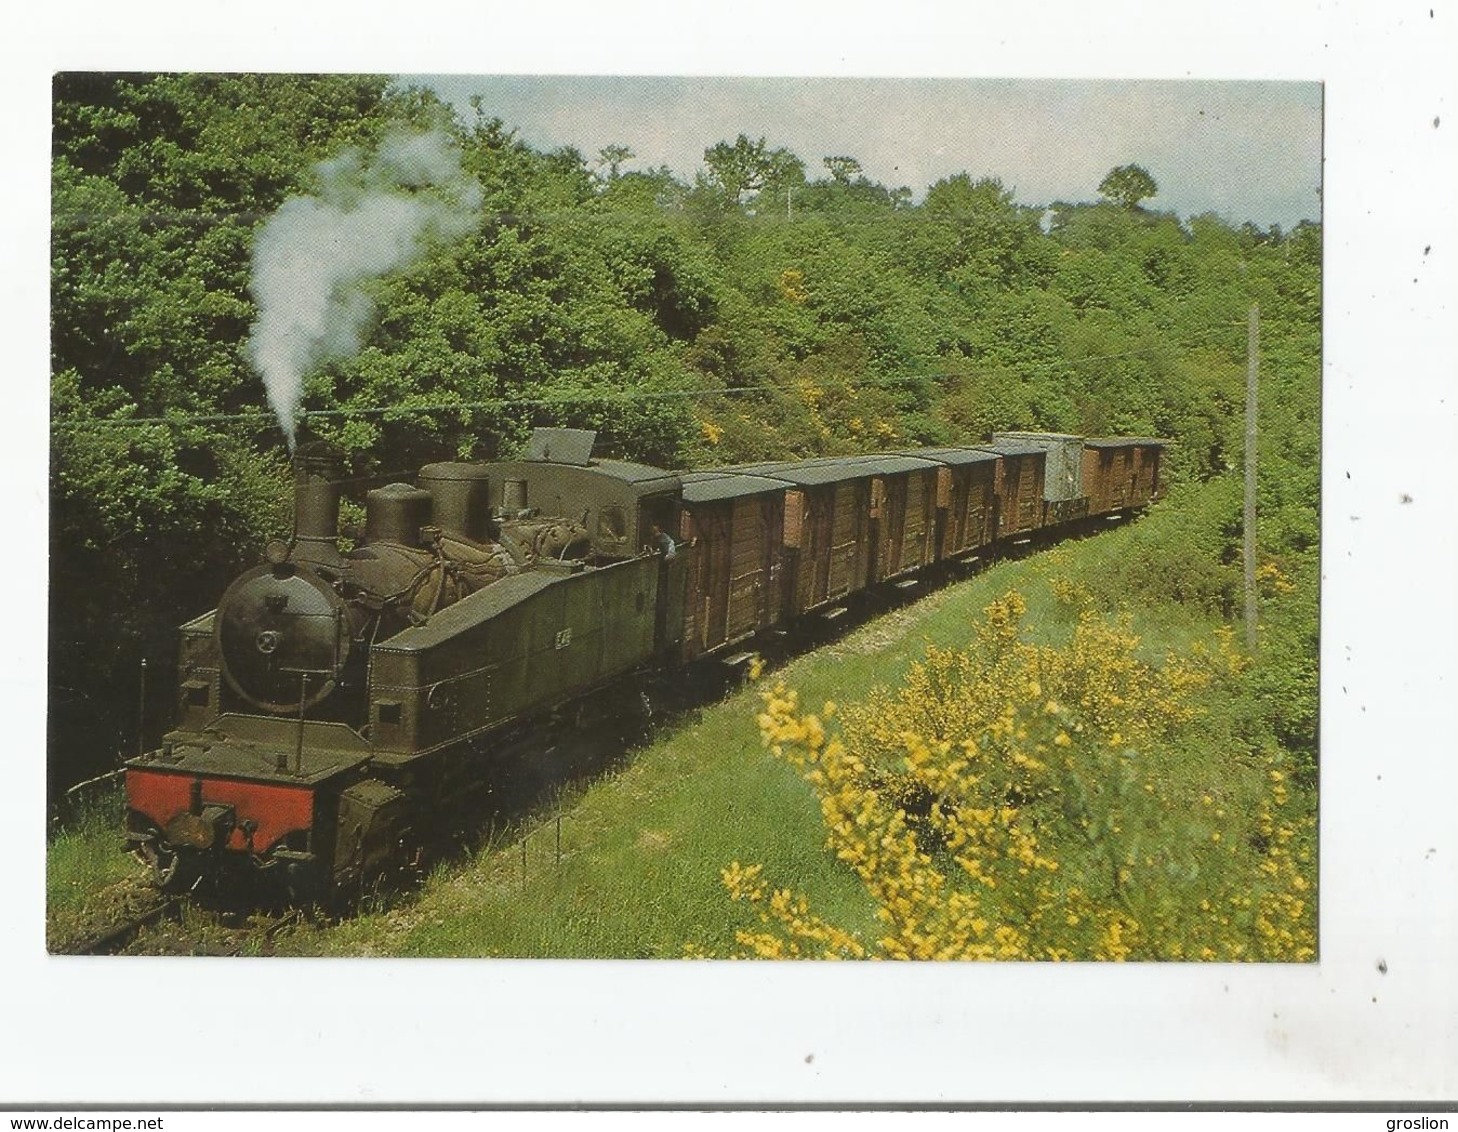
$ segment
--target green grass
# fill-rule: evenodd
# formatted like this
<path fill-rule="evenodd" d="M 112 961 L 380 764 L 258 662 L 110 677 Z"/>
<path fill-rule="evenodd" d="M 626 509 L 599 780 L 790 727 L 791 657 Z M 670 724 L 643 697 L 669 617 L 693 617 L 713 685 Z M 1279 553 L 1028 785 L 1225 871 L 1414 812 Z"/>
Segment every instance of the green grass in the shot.
<path fill-rule="evenodd" d="M 119 886 L 133 883 L 141 870 L 137 862 L 123 851 L 122 826 L 124 795 L 118 784 L 82 800 L 62 822 L 48 841 L 46 861 L 47 940 L 52 950 L 62 950 L 90 932 L 99 907 L 107 904 L 107 893 Z"/>

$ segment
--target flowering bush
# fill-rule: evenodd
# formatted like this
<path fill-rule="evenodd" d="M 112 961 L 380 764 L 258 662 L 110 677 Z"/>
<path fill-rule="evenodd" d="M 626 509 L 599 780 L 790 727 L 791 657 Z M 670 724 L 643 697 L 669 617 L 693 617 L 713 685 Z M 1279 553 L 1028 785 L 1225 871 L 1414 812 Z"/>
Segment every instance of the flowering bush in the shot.
<path fill-rule="evenodd" d="M 1199 734 L 1205 696 L 1237 694 L 1248 661 L 1236 651 L 1229 633 L 1155 667 L 1136 658 L 1139 639 L 1127 624 L 1083 610 L 1066 645 L 1041 647 L 1023 640 L 1024 601 L 1015 591 L 989 605 L 967 651 L 929 650 L 897 691 L 882 691 L 844 713 L 836 735 L 826 729 L 835 705 L 818 715 L 802 712 L 795 692 L 780 685 L 766 693 L 758 724 L 771 754 L 795 767 L 818 794 L 829 848 L 855 871 L 874 902 L 882 933 L 870 942 L 815 915 L 806 897 L 770 886 L 760 866 L 732 863 L 722 874 L 728 892 L 756 910 L 759 927 L 736 935 L 746 954 L 767 957 L 975 959 L 1137 959 L 1309 960 L 1315 957 L 1314 810 L 1305 794 L 1294 800 L 1281 751 L 1212 751 Z"/>

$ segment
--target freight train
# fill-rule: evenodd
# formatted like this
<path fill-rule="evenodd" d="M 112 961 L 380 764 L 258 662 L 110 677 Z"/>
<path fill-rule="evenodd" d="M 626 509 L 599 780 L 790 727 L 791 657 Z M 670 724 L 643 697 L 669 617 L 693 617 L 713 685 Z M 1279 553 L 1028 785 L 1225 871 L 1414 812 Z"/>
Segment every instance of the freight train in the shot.
<path fill-rule="evenodd" d="M 1159 497 L 1162 441 L 1152 438 L 1091 439 L 1047 433 L 1000 433 L 981 444 L 747 465 L 681 473 L 594 455 L 594 432 L 540 428 L 517 459 L 485 463 L 435 463 L 421 469 L 413 485 L 393 483 L 367 493 L 363 530 L 340 537 L 343 460 L 325 445 L 306 446 L 294 458 L 295 529 L 227 588 L 216 608 L 180 627 L 176 724 L 158 748 L 126 762 L 127 838 L 162 887 L 176 889 L 241 868 L 282 877 L 295 892 L 330 898 L 412 863 L 448 816 L 480 796 L 553 725 L 592 729 L 638 699 L 650 680 L 749 656 L 757 640 L 839 612 L 856 596 L 919 586 L 938 571 L 1136 512 Z"/>

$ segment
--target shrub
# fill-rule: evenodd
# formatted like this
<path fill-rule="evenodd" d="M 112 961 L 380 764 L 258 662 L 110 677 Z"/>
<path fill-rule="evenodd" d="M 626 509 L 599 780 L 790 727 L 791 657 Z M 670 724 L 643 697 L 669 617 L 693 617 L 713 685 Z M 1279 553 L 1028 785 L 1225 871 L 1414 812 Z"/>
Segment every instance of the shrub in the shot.
<path fill-rule="evenodd" d="M 760 926 L 736 936 L 746 954 L 769 957 L 985 959 L 1134 959 L 1307 960 L 1315 958 L 1314 811 L 1303 791 L 1293 796 L 1286 756 L 1278 750 L 1221 757 L 1196 741 L 1208 696 L 1238 694 L 1248 666 L 1227 633 L 1156 668 L 1135 658 L 1139 640 L 1126 623 L 1084 611 L 1067 644 L 1038 646 L 1023 640 L 1025 602 L 1015 591 L 988 606 L 969 650 L 930 650 L 897 691 L 878 693 L 845 713 L 836 735 L 781 684 L 766 694 L 758 725 L 773 755 L 796 767 L 819 797 L 828 847 L 856 873 L 875 903 L 883 934 L 869 942 L 817 916 L 803 896 L 770 886 L 759 866 L 734 862 L 722 874 L 731 897 L 756 909 Z"/>

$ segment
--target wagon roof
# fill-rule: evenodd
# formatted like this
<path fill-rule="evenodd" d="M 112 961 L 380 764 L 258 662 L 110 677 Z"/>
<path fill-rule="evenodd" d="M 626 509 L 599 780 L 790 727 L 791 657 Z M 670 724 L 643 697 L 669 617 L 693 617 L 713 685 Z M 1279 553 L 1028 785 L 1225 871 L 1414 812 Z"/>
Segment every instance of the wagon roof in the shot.
<path fill-rule="evenodd" d="M 812 458 L 799 461 L 780 461 L 738 466 L 729 470 L 771 477 L 804 486 L 813 486 L 878 475 L 886 475 L 928 470 L 945 461 L 929 457 L 924 450 L 906 450 L 897 452 Z"/>
<path fill-rule="evenodd" d="M 1114 437 L 1110 438 L 1090 438 L 1085 441 L 1086 447 L 1101 448 L 1112 448 L 1138 446 L 1153 447 L 1166 447 L 1169 443 L 1166 439 L 1142 437 Z"/>
<path fill-rule="evenodd" d="M 1045 456 L 1047 449 L 1040 445 L 1010 442 L 999 442 L 995 441 L 981 444 L 977 446 L 983 450 L 1002 456 L 1010 456 L 1015 457 L 1033 455 Z"/>
<path fill-rule="evenodd" d="M 1025 441 L 1033 443 L 1075 442 L 1081 442 L 1084 438 L 1080 435 L 1028 430 L 1008 430 L 995 432 L 993 436 L 994 442 L 1008 442 Z"/>
<path fill-rule="evenodd" d="M 997 459 L 997 455 L 982 448 L 958 447 L 942 447 L 925 449 L 907 450 L 900 454 L 948 465 L 959 465 L 993 461 Z"/>
<path fill-rule="evenodd" d="M 875 471 L 852 459 L 842 458 L 816 458 L 804 461 L 780 461 L 740 466 L 730 469 L 737 474 L 752 474 L 771 478 L 800 486 L 819 486 L 873 475 Z"/>
<path fill-rule="evenodd" d="M 852 458 L 878 473 L 889 474 L 923 470 L 936 467 L 936 461 L 929 459 L 920 451 L 907 451 L 876 454 Z"/>
<path fill-rule="evenodd" d="M 784 491 L 786 485 L 785 480 L 768 478 L 763 476 L 715 470 L 683 473 L 683 499 L 689 503 L 702 503 L 753 495 Z"/>

